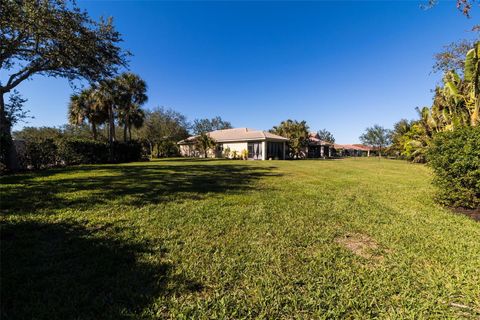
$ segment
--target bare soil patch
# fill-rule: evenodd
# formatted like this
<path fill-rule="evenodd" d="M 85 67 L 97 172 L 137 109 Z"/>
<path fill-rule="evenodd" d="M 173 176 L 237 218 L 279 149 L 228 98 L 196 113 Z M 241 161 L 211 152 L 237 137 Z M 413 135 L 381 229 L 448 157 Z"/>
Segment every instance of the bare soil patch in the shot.
<path fill-rule="evenodd" d="M 480 222 L 480 208 L 476 209 L 457 208 L 453 208 L 451 209 L 454 213 L 458 214 L 462 214 L 467 216 L 479 222 Z"/>
<path fill-rule="evenodd" d="M 379 253 L 380 249 L 378 244 L 371 238 L 368 235 L 356 233 L 354 234 L 347 234 L 343 236 L 336 238 L 335 242 L 343 246 L 350 251 L 356 255 L 369 260 L 380 261 L 384 259 L 383 255 Z"/>

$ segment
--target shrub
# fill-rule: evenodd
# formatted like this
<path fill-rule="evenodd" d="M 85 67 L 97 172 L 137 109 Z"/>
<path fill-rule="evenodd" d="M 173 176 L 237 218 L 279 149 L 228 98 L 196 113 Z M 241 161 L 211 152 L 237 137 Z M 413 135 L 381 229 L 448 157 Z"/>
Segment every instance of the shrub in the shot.
<path fill-rule="evenodd" d="M 135 141 L 128 142 L 115 142 L 113 145 L 113 150 L 111 162 L 115 162 L 117 163 L 122 162 L 126 162 L 139 161 L 143 159 L 143 149 L 141 144 Z M 107 151 L 108 149 L 108 143 L 107 145 Z"/>
<path fill-rule="evenodd" d="M 107 143 L 86 139 L 61 139 L 58 143 L 58 157 L 65 165 L 82 164 L 92 164 L 105 163 L 109 162 L 109 149 Z"/>
<path fill-rule="evenodd" d="M 466 127 L 452 131 L 440 133 L 435 136 L 427 154 L 429 164 L 435 173 L 434 182 L 438 189 L 438 199 L 444 204 L 449 206 L 469 208 L 480 208 L 480 127 Z"/>
<path fill-rule="evenodd" d="M 248 158 L 248 151 L 247 149 L 243 149 L 241 152 L 241 157 L 243 160 L 247 160 Z"/>
<path fill-rule="evenodd" d="M 16 140 L 16 147 L 20 160 L 21 167 L 25 169 L 32 169 L 36 170 L 44 168 L 62 165 L 92 164 L 128 162 L 143 160 L 142 147 L 140 143 L 134 141 L 130 142 L 115 142 L 111 150 L 108 142 L 103 142 L 86 139 L 70 138 L 59 138 L 55 140 L 49 139 Z"/>
<path fill-rule="evenodd" d="M 21 156 L 20 162 L 22 167 L 29 169 L 34 169 L 36 170 L 48 167 L 54 166 L 58 163 L 57 158 L 57 147 L 53 139 L 42 139 L 44 140 L 30 141 L 25 141 L 23 145 L 24 150 Z"/>

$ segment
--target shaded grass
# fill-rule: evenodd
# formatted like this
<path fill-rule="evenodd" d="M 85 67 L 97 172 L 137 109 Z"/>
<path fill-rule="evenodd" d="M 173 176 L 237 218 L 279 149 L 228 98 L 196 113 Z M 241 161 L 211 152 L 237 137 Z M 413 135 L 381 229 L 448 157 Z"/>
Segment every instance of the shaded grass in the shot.
<path fill-rule="evenodd" d="M 350 159 L 339 161 L 205 161 L 181 159 L 119 165 L 85 166 L 12 176 L 2 178 L 2 318 L 86 319 L 91 318 L 345 318 L 478 318 L 480 314 L 480 224 L 461 216 L 453 215 L 433 202 L 429 171 L 425 166 L 378 159 Z M 367 254 L 360 256 L 337 240 L 352 234 L 375 244 Z"/>

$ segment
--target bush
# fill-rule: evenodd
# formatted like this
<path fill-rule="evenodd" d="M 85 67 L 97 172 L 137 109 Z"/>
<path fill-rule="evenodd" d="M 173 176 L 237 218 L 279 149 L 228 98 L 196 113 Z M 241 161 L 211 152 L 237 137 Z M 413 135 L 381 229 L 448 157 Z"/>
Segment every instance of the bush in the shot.
<path fill-rule="evenodd" d="M 16 144 L 17 154 L 19 154 L 21 167 L 25 169 L 32 169 L 36 170 L 44 168 L 62 165 L 95 164 L 129 162 L 142 160 L 142 147 L 140 143 L 136 142 L 115 142 L 111 150 L 108 142 L 103 142 L 86 139 L 70 138 L 60 138 L 55 140 L 47 138 L 48 139 L 16 140 Z"/>
<path fill-rule="evenodd" d="M 427 155 L 430 165 L 435 173 L 434 182 L 438 189 L 438 199 L 444 204 L 449 206 L 469 208 L 480 208 L 480 127 L 465 127 L 454 131 L 439 133 L 434 137 L 432 145 L 429 149 Z"/>
<path fill-rule="evenodd" d="M 135 141 L 128 142 L 115 142 L 113 145 L 113 157 L 110 162 L 120 163 L 118 162 L 126 162 L 139 161 L 143 159 L 143 149 L 141 144 Z M 108 144 L 106 144 L 107 148 L 108 150 Z"/>
<path fill-rule="evenodd" d="M 61 139 L 58 143 L 58 157 L 64 165 L 83 164 L 92 164 L 105 163 L 109 162 L 109 149 L 107 143 L 86 139 Z"/>
<path fill-rule="evenodd" d="M 32 141 L 25 141 L 22 145 L 22 152 L 20 156 L 20 162 L 21 166 L 28 169 L 32 169 L 36 170 L 57 165 L 57 147 L 53 139 L 42 139 L 44 140 Z"/>

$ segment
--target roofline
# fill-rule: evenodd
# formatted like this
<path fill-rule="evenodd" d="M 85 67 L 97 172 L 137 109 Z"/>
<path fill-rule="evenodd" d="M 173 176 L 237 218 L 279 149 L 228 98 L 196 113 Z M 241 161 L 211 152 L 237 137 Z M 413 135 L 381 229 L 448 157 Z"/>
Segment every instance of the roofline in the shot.
<path fill-rule="evenodd" d="M 215 142 L 222 143 L 227 142 L 231 142 L 260 141 L 279 141 L 284 142 L 288 141 L 288 139 L 283 137 L 275 138 L 269 137 L 265 137 L 261 138 L 256 138 L 236 139 L 215 139 L 214 138 Z M 192 140 L 194 139 L 190 140 L 185 139 L 178 142 L 176 143 L 186 145 L 196 143 Z"/>

